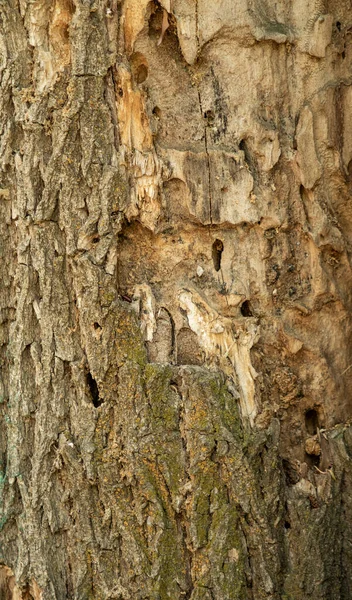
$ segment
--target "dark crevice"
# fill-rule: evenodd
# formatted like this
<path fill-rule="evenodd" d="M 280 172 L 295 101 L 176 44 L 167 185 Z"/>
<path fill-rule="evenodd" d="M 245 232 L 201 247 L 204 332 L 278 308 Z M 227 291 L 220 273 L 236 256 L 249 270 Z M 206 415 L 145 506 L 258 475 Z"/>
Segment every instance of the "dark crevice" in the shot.
<path fill-rule="evenodd" d="M 239 148 L 244 154 L 244 160 L 247 165 L 252 176 L 255 182 L 257 182 L 259 178 L 259 173 L 258 164 L 254 156 L 250 150 L 250 144 L 247 139 L 242 139 L 239 144 Z"/>
<path fill-rule="evenodd" d="M 307 191 L 303 185 L 301 183 L 300 188 L 300 195 L 302 199 L 302 200 L 306 200 L 308 199 L 307 195 Z"/>
<path fill-rule="evenodd" d="M 242 303 L 241 308 L 241 312 L 242 316 L 247 317 L 252 317 L 253 315 L 250 303 L 248 300 L 246 300 Z"/>
<path fill-rule="evenodd" d="M 118 94 L 118 89 L 116 68 L 110 67 L 107 73 L 106 80 L 106 85 L 104 95 L 106 101 L 109 107 L 114 133 L 114 139 L 115 147 L 118 151 L 119 147 L 119 131 L 117 117 L 116 101 Z"/>
<path fill-rule="evenodd" d="M 215 271 L 219 271 L 221 268 L 221 260 L 224 247 L 222 240 L 216 239 L 213 244 L 212 247 L 212 257 Z"/>
<path fill-rule="evenodd" d="M 99 391 L 98 386 L 96 381 L 92 376 L 90 372 L 89 371 L 86 377 L 88 387 L 90 391 L 91 396 L 94 407 L 97 408 L 101 406 L 103 402 L 99 395 Z"/>
<path fill-rule="evenodd" d="M 320 463 L 320 456 L 312 455 L 305 453 L 305 461 L 309 467 L 314 468 L 314 467 L 318 467 Z"/>
<path fill-rule="evenodd" d="M 160 119 L 162 115 L 162 113 L 161 109 L 157 106 L 155 106 L 152 111 L 152 114 L 158 118 Z"/>
<path fill-rule="evenodd" d="M 171 389 L 173 389 L 181 398 L 181 395 L 177 381 L 173 380 L 170 380 L 169 385 Z"/>
<path fill-rule="evenodd" d="M 218 462 L 218 452 L 217 454 L 218 444 L 216 439 L 215 441 L 214 446 L 211 452 L 210 460 L 215 463 Z"/>
<path fill-rule="evenodd" d="M 251 158 L 249 153 L 247 143 L 245 139 L 242 139 L 239 144 L 239 148 L 244 154 L 245 161 L 246 163 L 250 163 Z"/>
<path fill-rule="evenodd" d="M 315 435 L 317 432 L 319 425 L 318 412 L 314 409 L 309 409 L 305 414 L 305 425 L 307 433 L 311 435 Z"/>
<path fill-rule="evenodd" d="M 169 310 L 164 307 L 162 307 L 162 308 L 168 316 L 170 321 L 171 329 L 171 348 L 170 355 L 173 356 L 176 346 L 175 327 L 175 323 L 173 318 L 172 315 Z"/>

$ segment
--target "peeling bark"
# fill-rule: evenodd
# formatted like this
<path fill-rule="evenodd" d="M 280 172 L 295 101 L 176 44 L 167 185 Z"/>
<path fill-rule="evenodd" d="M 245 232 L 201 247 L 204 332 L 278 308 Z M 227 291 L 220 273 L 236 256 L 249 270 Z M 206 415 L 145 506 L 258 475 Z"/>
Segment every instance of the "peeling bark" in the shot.
<path fill-rule="evenodd" d="M 351 597 L 352 484 L 351 309 L 352 37 L 350 0 L 313 1 L 205 0 L 0 0 L 0 229 L 1 233 L 0 350 L 0 598 L 19 600 L 109 599 L 158 600 L 346 600 Z"/>

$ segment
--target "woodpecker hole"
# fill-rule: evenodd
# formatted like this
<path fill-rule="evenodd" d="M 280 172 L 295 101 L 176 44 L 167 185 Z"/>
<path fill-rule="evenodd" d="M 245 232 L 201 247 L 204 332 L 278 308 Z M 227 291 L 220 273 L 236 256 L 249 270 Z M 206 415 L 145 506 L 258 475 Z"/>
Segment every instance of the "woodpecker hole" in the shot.
<path fill-rule="evenodd" d="M 242 316 L 247 317 L 252 317 L 253 315 L 251 308 L 250 302 L 247 300 L 245 300 L 242 304 L 240 309 L 241 311 Z"/>
<path fill-rule="evenodd" d="M 221 267 L 221 260 L 224 247 L 222 240 L 216 239 L 213 244 L 212 247 L 212 257 L 215 271 L 219 271 Z"/>
<path fill-rule="evenodd" d="M 86 378 L 88 387 L 89 388 L 93 404 L 95 408 L 98 408 L 103 402 L 99 395 L 99 391 L 98 386 L 96 380 L 92 377 L 91 373 L 88 373 Z"/>
<path fill-rule="evenodd" d="M 318 414 L 316 410 L 314 409 L 309 409 L 305 414 L 305 424 L 306 430 L 309 435 L 315 435 L 317 432 L 319 424 Z"/>

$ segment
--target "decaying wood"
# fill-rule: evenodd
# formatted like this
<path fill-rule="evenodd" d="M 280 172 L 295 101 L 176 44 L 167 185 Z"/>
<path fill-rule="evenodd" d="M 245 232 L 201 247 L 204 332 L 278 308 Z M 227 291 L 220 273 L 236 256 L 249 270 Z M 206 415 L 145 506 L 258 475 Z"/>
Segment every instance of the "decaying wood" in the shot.
<path fill-rule="evenodd" d="M 0 598 L 7 600 L 121 599 L 126 600 L 345 600 L 352 596 L 352 474 L 351 326 L 352 24 L 351 1 L 264 0 L 0 0 L 0 271 L 2 284 L 0 292 Z"/>

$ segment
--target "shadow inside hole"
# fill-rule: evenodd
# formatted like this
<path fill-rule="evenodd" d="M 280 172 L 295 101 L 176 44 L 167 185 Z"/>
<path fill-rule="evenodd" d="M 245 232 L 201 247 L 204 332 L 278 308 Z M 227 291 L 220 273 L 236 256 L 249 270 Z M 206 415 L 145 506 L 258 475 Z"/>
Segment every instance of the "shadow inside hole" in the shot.
<path fill-rule="evenodd" d="M 216 239 L 213 244 L 212 247 L 212 255 L 213 263 L 215 271 L 219 271 L 221 267 L 221 261 L 222 255 L 224 248 L 223 242 L 219 239 Z"/>
<path fill-rule="evenodd" d="M 148 76 L 148 63 L 144 55 L 139 52 L 137 52 L 132 55 L 131 60 L 131 69 L 134 81 L 139 85 L 145 82 Z"/>
<path fill-rule="evenodd" d="M 86 379 L 88 387 L 89 388 L 93 404 L 95 408 L 98 408 L 103 402 L 99 395 L 99 391 L 98 386 L 96 380 L 92 377 L 91 373 L 87 373 Z"/>
<path fill-rule="evenodd" d="M 162 115 L 162 113 L 161 109 L 157 106 L 155 106 L 152 111 L 152 114 L 158 118 L 160 119 Z"/>
<path fill-rule="evenodd" d="M 245 300 L 242 304 L 240 309 L 241 311 L 242 316 L 247 317 L 252 317 L 253 315 L 251 308 L 250 302 L 247 300 Z"/>
<path fill-rule="evenodd" d="M 251 158 L 248 147 L 248 142 L 244 139 L 242 139 L 239 144 L 239 148 L 244 154 L 244 156 L 245 162 L 250 163 L 251 159 Z"/>
<path fill-rule="evenodd" d="M 311 455 L 307 453 L 305 453 L 305 461 L 308 466 L 312 468 L 317 467 L 319 467 L 320 461 L 320 456 L 315 455 Z"/>
<path fill-rule="evenodd" d="M 305 414 L 305 424 L 306 430 L 309 435 L 316 435 L 319 425 L 318 412 L 314 409 L 309 409 Z"/>

